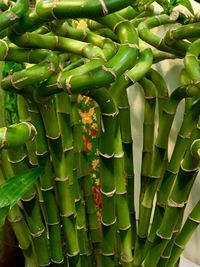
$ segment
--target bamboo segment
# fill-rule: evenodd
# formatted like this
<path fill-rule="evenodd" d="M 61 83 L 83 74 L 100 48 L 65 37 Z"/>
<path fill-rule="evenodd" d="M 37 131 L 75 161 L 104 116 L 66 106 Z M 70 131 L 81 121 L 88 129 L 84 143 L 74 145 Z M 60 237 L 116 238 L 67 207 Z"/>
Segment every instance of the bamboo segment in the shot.
<path fill-rule="evenodd" d="M 198 172 L 199 159 L 193 151 L 196 140 L 187 151 L 183 160 L 181 163 L 179 171 L 177 178 L 170 195 L 168 199 L 167 206 L 165 210 L 163 219 L 161 224 L 156 233 L 156 237 L 145 259 L 143 266 L 149 266 L 156 265 L 159 259 L 170 239 L 171 239 L 176 222 L 178 222 L 179 216 L 181 215 L 181 211 L 185 206 L 186 201 L 187 203 L 188 196 L 195 179 Z M 159 243 L 159 249 L 156 247 Z M 199 137 L 199 130 L 197 135 Z"/>
<path fill-rule="evenodd" d="M 55 4 L 57 5 L 54 5 L 53 1 L 43 2 L 42 1 L 37 3 L 36 7 L 36 11 L 39 17 L 45 20 L 49 20 L 79 17 L 89 17 L 87 18 L 94 17 L 104 16 L 110 13 L 116 11 L 120 9 L 128 6 L 132 2 L 129 0 L 116 0 L 111 2 L 107 0 L 101 1 L 96 0 L 91 2 L 90 0 L 83 0 L 81 1 L 73 1 L 73 4 L 69 1 L 60 1 Z M 82 6 L 81 10 L 80 6 Z"/>
<path fill-rule="evenodd" d="M 39 166 L 44 167 L 44 174 L 40 178 L 40 185 L 42 193 L 44 199 L 44 203 L 46 214 L 46 218 L 48 227 L 49 239 L 49 243 L 51 255 L 51 260 L 54 264 L 54 265 L 58 264 L 63 262 L 63 252 L 61 238 L 61 234 L 59 214 L 55 196 L 54 183 L 53 179 L 53 175 L 48 146 L 46 138 L 46 135 L 42 119 L 38 109 L 31 102 L 29 105 L 29 110 L 31 117 L 31 119 L 36 127 L 38 133 L 36 137 L 36 153 L 38 160 Z M 55 247 L 55 243 L 57 244 Z"/>
<path fill-rule="evenodd" d="M 37 133 L 35 128 L 31 123 L 27 122 L 21 122 L 21 123 L 14 125 L 12 125 L 8 127 L 0 128 L 0 148 L 7 148 L 21 145 L 30 140 L 33 140 L 35 136 Z"/>
<path fill-rule="evenodd" d="M 7 10 L 0 14 L 0 22 L 1 20 L 0 27 L 0 31 L 5 30 L 3 29 L 7 28 L 12 25 L 19 21 L 19 20 L 24 14 L 28 9 L 28 1 L 26 0 L 18 0 L 13 7 L 12 7 L 8 10 Z"/>

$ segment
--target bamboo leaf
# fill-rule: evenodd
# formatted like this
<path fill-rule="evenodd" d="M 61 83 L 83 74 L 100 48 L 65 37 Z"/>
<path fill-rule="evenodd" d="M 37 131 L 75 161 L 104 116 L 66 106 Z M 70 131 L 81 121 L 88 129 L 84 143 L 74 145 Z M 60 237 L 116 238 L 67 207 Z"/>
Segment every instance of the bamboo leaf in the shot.
<path fill-rule="evenodd" d="M 0 208 L 3 208 L 9 206 L 11 207 L 17 203 L 23 196 L 27 191 L 31 189 L 31 187 L 35 184 L 38 177 L 42 172 L 44 168 L 33 168 L 19 175 L 15 176 L 11 178 L 1 185 L 0 186 Z"/>
<path fill-rule="evenodd" d="M 9 206 L 4 206 L 6 207 L 0 208 L 0 227 L 3 226 L 7 215 L 8 215 L 9 210 Z"/>

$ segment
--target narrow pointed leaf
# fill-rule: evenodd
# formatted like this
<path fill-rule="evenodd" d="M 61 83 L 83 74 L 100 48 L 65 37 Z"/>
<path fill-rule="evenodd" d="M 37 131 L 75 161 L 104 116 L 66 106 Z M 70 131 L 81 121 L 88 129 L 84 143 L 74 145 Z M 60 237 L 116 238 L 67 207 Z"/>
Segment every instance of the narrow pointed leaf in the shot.
<path fill-rule="evenodd" d="M 33 168 L 19 175 L 13 177 L 8 180 L 0 186 L 0 208 L 2 208 L 8 206 L 12 207 L 14 205 L 22 198 L 25 193 L 33 187 L 36 182 L 37 179 L 42 172 L 43 168 Z"/>
<path fill-rule="evenodd" d="M 0 208 L 0 227 L 4 225 L 6 217 L 8 214 L 9 210 L 9 206 L 4 206 L 6 207 Z"/>

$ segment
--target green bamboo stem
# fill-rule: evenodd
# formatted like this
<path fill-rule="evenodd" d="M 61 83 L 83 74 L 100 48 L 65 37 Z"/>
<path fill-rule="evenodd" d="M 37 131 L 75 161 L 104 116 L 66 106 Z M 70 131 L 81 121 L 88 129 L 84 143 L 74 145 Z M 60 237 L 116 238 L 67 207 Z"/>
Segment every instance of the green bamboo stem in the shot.
<path fill-rule="evenodd" d="M 23 196 L 23 206 L 25 211 L 25 215 L 30 232 L 33 238 L 33 242 L 37 257 L 39 266 L 49 266 L 50 262 L 49 250 L 48 246 L 47 235 L 42 219 L 41 212 L 39 205 L 38 199 L 36 199 L 36 193 L 35 189 L 32 189 Z M 17 146 L 14 151 L 11 147 L 8 151 L 8 160 L 11 164 L 14 174 L 16 175 L 29 168 L 27 161 L 27 157 L 22 146 Z"/>
<path fill-rule="evenodd" d="M 145 222 L 150 223 L 147 221 L 145 221 L 143 211 L 142 203 L 143 199 L 146 189 L 146 185 L 148 184 L 149 176 L 149 169 L 151 169 L 152 164 L 152 160 L 154 140 L 154 128 L 156 97 L 156 90 L 155 86 L 151 81 L 146 78 L 142 78 L 139 82 L 142 87 L 144 91 L 145 104 L 144 111 L 143 135 L 143 148 L 142 155 L 141 178 L 140 201 L 140 207 L 137 238 L 135 247 L 134 264 L 136 266 L 140 266 L 144 256 L 144 248 L 148 233 L 148 225 L 145 224 Z"/>
<path fill-rule="evenodd" d="M 37 259 L 34 248 L 33 243 L 32 237 L 30 233 L 29 229 L 24 219 L 24 217 L 17 204 L 9 211 L 8 218 L 8 219 L 10 223 L 18 242 L 18 244 L 21 249 L 25 259 L 26 264 L 27 264 L 31 267 L 37 267 L 38 265 Z M 1 153 L 2 158 L 1 159 L 2 163 L 1 167 L 6 179 L 10 177 L 14 176 L 13 171 L 10 165 L 7 160 L 7 151 L 4 149 Z"/>
<path fill-rule="evenodd" d="M 116 118 L 117 112 L 111 96 L 106 88 L 101 88 L 90 93 L 90 96 L 100 105 L 101 111 L 102 120 L 99 144 L 100 165 L 101 167 L 100 171 L 101 181 L 102 205 L 102 260 L 103 266 L 115 266 L 114 256 L 115 252 L 115 235 L 116 231 L 115 226 L 116 222 L 115 203 L 115 193 L 116 191 L 114 179 L 114 140 L 115 132 Z"/>
<path fill-rule="evenodd" d="M 40 82 L 45 80 L 50 77 L 51 74 L 56 70 L 58 65 L 58 60 L 56 54 L 52 52 L 48 54 L 48 55 L 43 62 L 39 63 L 36 65 L 26 69 L 16 72 L 11 75 L 9 75 L 3 79 L 2 78 L 1 85 L 2 89 L 16 92 L 20 92 L 21 91 L 28 86 L 32 85 L 34 83 Z"/>
<path fill-rule="evenodd" d="M 183 85 L 185 85 L 193 82 L 191 80 L 189 76 L 189 75 L 186 70 L 185 68 L 181 70 L 180 76 L 179 80 L 180 78 L 180 83 Z M 188 98 L 186 99 L 185 100 L 185 114 L 188 111 L 192 104 L 194 99 L 192 98 Z"/>
<path fill-rule="evenodd" d="M 127 183 L 126 189 L 127 187 L 127 195 L 128 201 L 129 213 L 131 224 L 132 246 L 132 250 L 134 249 L 136 237 L 136 222 L 134 194 L 134 177 L 133 156 L 133 142 L 131 133 L 130 114 L 130 108 L 128 100 L 127 92 L 122 92 L 121 96 L 118 101 L 119 119 L 122 143 L 124 155 L 124 168 L 121 170 L 125 172 L 125 175 Z M 118 173 L 117 166 L 117 161 L 115 165 L 116 169 L 116 178 Z"/>
<path fill-rule="evenodd" d="M 5 11 L 0 14 L 0 22 L 1 20 L 0 27 L 0 31 L 5 29 L 6 28 L 7 28 L 19 21 L 19 20 L 24 14 L 28 9 L 28 1 L 26 0 L 18 0 L 13 7 L 12 7 L 8 10 Z"/>
<path fill-rule="evenodd" d="M 162 15 L 160 15 L 148 18 L 148 19 L 138 25 L 138 31 L 140 38 L 149 44 L 160 50 L 168 52 L 174 54 L 179 57 L 183 57 L 184 53 L 166 45 L 161 37 L 158 36 L 152 33 L 150 30 L 152 28 L 162 25 L 173 23 L 176 21 L 165 14 Z"/>
<path fill-rule="evenodd" d="M 101 1 L 96 0 L 94 1 L 87 0 L 83 0 L 81 1 L 73 1 L 73 4 L 69 1 L 60 1 L 56 3 L 56 5 L 51 1 L 46 1 L 48 2 L 42 1 L 37 3 L 36 6 L 36 11 L 39 17 L 45 20 L 49 20 L 69 18 L 75 18 L 79 17 L 90 18 L 102 16 L 108 15 L 107 14 L 121 9 L 122 8 L 127 7 L 132 2 L 129 0 L 116 0 L 111 2 L 107 0 Z M 80 6 L 82 6 L 81 10 Z"/>
<path fill-rule="evenodd" d="M 143 266 L 156 266 L 159 260 L 159 259 L 167 245 L 172 236 L 176 223 L 181 215 L 181 211 L 185 206 L 192 186 L 198 172 L 199 157 L 197 160 L 195 157 L 192 150 L 192 146 L 188 149 L 183 160 L 180 165 L 179 174 L 178 172 L 177 178 L 169 197 L 167 202 L 167 206 L 165 210 L 163 219 L 156 233 L 156 237 L 151 248 L 150 248 L 143 264 Z M 194 138 L 195 141 L 199 136 L 199 130 Z M 157 245 L 159 244 L 159 250 Z"/>
<path fill-rule="evenodd" d="M 200 210 L 200 201 L 197 202 L 197 203 L 190 214 L 183 227 L 178 235 L 177 235 L 170 258 L 167 264 L 167 267 L 171 267 L 175 265 L 183 251 L 185 246 L 198 226 L 200 222 L 199 210 Z M 196 140 L 195 144 L 193 145 L 197 145 L 197 143 L 199 148 L 199 140 Z M 197 155 L 199 155 L 199 154 L 196 150 Z"/>
<path fill-rule="evenodd" d="M 73 148 L 69 149 L 65 154 L 62 145 L 62 141 L 60 133 L 60 130 L 55 109 L 52 98 L 48 98 L 43 100 L 45 105 L 39 105 L 39 109 L 41 113 L 43 120 L 50 149 L 55 176 L 56 187 L 61 220 L 63 225 L 63 231 L 66 244 L 68 258 L 70 266 L 79 266 L 79 246 L 78 242 L 76 222 L 75 213 L 75 206 L 73 193 L 71 189 L 71 185 L 73 172 L 73 168 L 72 164 L 73 160 Z"/>
<path fill-rule="evenodd" d="M 9 148 L 14 146 L 18 147 L 17 146 L 21 145 L 30 140 L 34 139 L 34 138 L 36 134 L 36 130 L 34 126 L 31 123 L 27 122 L 23 122 L 7 127 L 0 128 L 0 148 Z"/>
<path fill-rule="evenodd" d="M 131 231 L 132 231 L 130 218 L 129 215 L 129 211 L 127 195 L 126 183 L 125 178 L 126 178 L 125 174 L 124 165 L 124 155 L 122 143 L 121 138 L 119 121 L 117 124 L 117 131 L 115 139 L 115 144 L 114 165 L 114 169 L 116 189 L 116 204 L 117 226 L 119 230 L 120 247 L 121 255 L 120 259 L 122 266 L 132 266 L 133 257 L 132 256 L 132 235 Z"/>
<path fill-rule="evenodd" d="M 116 51 L 116 45 L 109 39 L 101 36 L 91 31 L 87 28 L 87 23 L 85 27 L 86 28 L 75 28 L 69 25 L 68 21 L 63 21 L 65 22 L 59 23 L 54 22 L 53 21 L 51 30 L 57 35 L 60 36 L 67 37 L 82 41 L 87 42 L 96 46 L 97 46 L 103 50 L 104 55 L 106 59 L 110 59 L 114 54 Z"/>
<path fill-rule="evenodd" d="M 21 35 L 17 35 L 13 33 L 9 37 L 11 41 L 17 45 L 22 47 L 33 48 L 43 48 L 55 51 L 59 51 L 68 52 L 80 55 L 87 58 L 94 58 L 99 57 L 105 59 L 105 57 L 101 49 L 98 47 L 89 43 L 83 42 L 76 40 L 64 37 L 58 36 L 53 35 L 55 36 L 44 35 L 36 33 L 28 33 Z"/>
<path fill-rule="evenodd" d="M 184 61 L 185 68 L 186 70 L 193 82 L 198 83 L 198 82 L 200 78 L 199 66 L 198 57 L 200 52 L 199 47 L 199 40 L 196 40 L 195 42 L 191 44 L 185 56 Z"/>
<path fill-rule="evenodd" d="M 197 88 L 194 88 L 191 84 L 186 87 L 181 87 L 176 89 L 171 95 L 163 111 L 161 123 L 160 123 L 156 140 L 154 148 L 152 166 L 149 176 L 150 179 L 143 198 L 142 204 L 142 208 L 141 212 L 144 212 L 146 219 L 146 224 L 148 227 L 150 219 L 154 196 L 158 188 L 160 182 L 162 178 L 166 155 L 168 142 L 168 138 L 169 134 L 178 103 L 182 98 L 194 95 L 198 96 L 199 93 Z"/>
<path fill-rule="evenodd" d="M 29 106 L 28 109 L 31 117 L 31 121 L 33 122 L 37 130 L 37 135 L 35 139 L 36 149 L 36 153 L 38 161 L 38 164 L 44 168 L 44 172 L 40 179 L 40 187 L 44 200 L 44 206 L 46 213 L 46 217 L 48 228 L 49 239 L 49 243 L 51 255 L 51 260 L 55 267 L 57 263 L 60 267 L 64 259 L 63 254 L 62 244 L 61 237 L 61 228 L 58 208 L 57 206 L 55 194 L 52 166 L 51 165 L 49 149 L 47 144 L 46 135 L 43 122 L 39 111 L 37 107 L 33 102 L 29 102 Z"/>
<path fill-rule="evenodd" d="M 147 74 L 146 73 L 146 77 L 152 81 L 156 87 L 157 96 L 158 102 L 158 106 L 159 120 L 158 124 L 160 124 L 160 120 L 162 120 L 161 116 L 163 111 L 164 106 L 165 106 L 168 99 L 168 88 L 166 83 L 164 79 L 159 72 L 151 68 Z M 189 84 L 188 82 L 187 84 Z"/>

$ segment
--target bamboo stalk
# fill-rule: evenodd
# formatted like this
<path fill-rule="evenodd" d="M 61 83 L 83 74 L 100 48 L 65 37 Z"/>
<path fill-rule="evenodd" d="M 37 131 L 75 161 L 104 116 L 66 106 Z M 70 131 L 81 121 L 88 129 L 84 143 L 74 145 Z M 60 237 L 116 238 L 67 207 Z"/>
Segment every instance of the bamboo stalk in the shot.
<path fill-rule="evenodd" d="M 86 18 L 104 16 L 108 14 L 109 13 L 119 10 L 124 7 L 127 7 L 132 2 L 129 0 L 116 0 L 111 2 L 107 0 L 101 1 L 96 0 L 91 2 L 90 0 L 82 0 L 81 2 L 79 1 L 73 1 L 73 4 L 69 1 L 60 1 L 55 4 L 57 5 L 54 5 L 53 1 L 43 2 L 42 1 L 37 3 L 36 6 L 36 11 L 39 17 L 45 20 L 51 20 L 58 19 L 83 17 Z M 82 8 L 80 10 L 80 6 L 81 4 Z"/>
<path fill-rule="evenodd" d="M 26 0 L 18 0 L 15 4 L 14 6 L 9 9 L 5 11 L 0 14 L 0 22 L 1 20 L 0 27 L 0 31 L 5 29 L 6 28 L 7 28 L 19 21 L 19 20 L 24 14 L 28 9 L 28 1 Z"/>
<path fill-rule="evenodd" d="M 178 175 L 175 183 L 168 199 L 167 204 L 161 224 L 156 233 L 156 237 L 145 259 L 143 266 L 152 266 L 152 264 L 156 266 L 161 255 L 172 236 L 175 225 L 181 213 L 181 209 L 183 209 L 188 198 L 188 196 L 195 178 L 198 172 L 198 168 L 199 160 L 194 157 L 191 150 L 188 149 L 184 158 L 181 163 Z M 196 135 L 194 141 L 199 135 L 199 130 Z M 159 249 L 154 247 L 160 244 Z M 173 222 L 172 220 L 173 217 Z M 166 226 L 167 223 L 167 228 Z"/>

